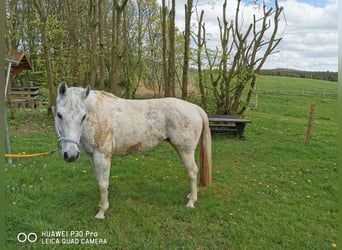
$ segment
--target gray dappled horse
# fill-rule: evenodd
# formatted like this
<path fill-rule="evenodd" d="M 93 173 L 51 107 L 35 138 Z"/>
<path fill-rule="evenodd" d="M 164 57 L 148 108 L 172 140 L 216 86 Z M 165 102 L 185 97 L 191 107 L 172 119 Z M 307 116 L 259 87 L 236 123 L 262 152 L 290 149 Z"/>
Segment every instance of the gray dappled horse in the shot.
<path fill-rule="evenodd" d="M 172 144 L 178 153 L 187 171 L 191 185 L 191 191 L 187 197 L 189 200 L 186 207 L 193 207 L 197 199 L 197 175 L 198 169 L 195 162 L 195 151 L 197 144 L 201 139 L 200 161 L 201 185 L 206 186 L 211 185 L 211 138 L 208 119 L 206 113 L 197 105 L 175 98 L 168 98 L 141 100 L 130 100 L 119 98 L 107 92 L 90 90 L 90 88 L 70 87 L 63 81 L 59 86 L 56 108 L 54 112 L 56 128 L 62 148 L 62 156 L 66 162 L 75 161 L 79 156 L 81 151 L 86 153 L 92 159 L 101 196 L 99 211 L 95 217 L 102 220 L 109 206 L 108 197 L 108 188 L 112 155 L 127 155 L 147 151 L 166 141 Z"/>

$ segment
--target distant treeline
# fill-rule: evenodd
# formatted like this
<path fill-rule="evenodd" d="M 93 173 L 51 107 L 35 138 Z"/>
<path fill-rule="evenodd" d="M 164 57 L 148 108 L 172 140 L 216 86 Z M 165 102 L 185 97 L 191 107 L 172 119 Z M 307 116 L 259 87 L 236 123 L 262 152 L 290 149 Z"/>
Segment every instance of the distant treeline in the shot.
<path fill-rule="evenodd" d="M 305 78 L 321 80 L 324 80 L 336 82 L 338 81 L 338 73 L 336 72 L 324 71 L 302 71 L 290 69 L 264 69 L 260 71 L 261 76 L 262 75 L 281 76 L 291 77 L 304 78 Z"/>

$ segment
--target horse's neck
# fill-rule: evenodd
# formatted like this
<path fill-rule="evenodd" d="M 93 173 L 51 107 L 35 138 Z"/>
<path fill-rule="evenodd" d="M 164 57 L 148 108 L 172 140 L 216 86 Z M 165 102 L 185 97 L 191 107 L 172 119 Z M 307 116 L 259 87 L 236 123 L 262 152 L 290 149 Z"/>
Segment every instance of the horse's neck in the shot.
<path fill-rule="evenodd" d="M 112 94 L 107 92 L 93 90 L 86 100 L 85 99 L 85 104 L 89 115 L 95 114 L 97 116 L 101 116 L 102 113 L 105 117 L 109 115 L 108 110 L 113 109 L 110 107 L 113 107 L 119 105 L 118 103 L 122 102 L 123 99 L 119 98 Z"/>

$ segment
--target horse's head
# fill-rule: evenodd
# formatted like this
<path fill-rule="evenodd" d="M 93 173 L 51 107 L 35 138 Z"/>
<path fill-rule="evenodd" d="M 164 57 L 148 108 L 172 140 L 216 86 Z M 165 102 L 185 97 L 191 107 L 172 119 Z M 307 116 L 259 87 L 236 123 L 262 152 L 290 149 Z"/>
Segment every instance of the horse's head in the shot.
<path fill-rule="evenodd" d="M 87 87 L 86 89 L 73 87 L 69 88 L 65 82 L 61 82 L 58 88 L 58 93 L 56 106 L 56 110 L 54 111 L 54 115 L 56 130 L 58 134 L 62 149 L 62 155 L 65 161 L 70 162 L 75 161 L 79 157 L 80 151 L 79 146 L 83 123 L 87 115 L 85 106 L 84 101 L 89 94 L 91 88 Z"/>

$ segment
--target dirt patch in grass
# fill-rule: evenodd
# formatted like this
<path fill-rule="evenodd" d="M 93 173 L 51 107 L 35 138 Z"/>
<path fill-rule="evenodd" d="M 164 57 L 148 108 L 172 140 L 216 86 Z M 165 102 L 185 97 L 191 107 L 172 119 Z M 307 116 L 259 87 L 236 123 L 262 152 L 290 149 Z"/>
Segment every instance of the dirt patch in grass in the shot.
<path fill-rule="evenodd" d="M 16 135 L 22 135 L 39 133 L 42 134 L 47 133 L 45 134 L 50 134 L 53 132 L 54 128 L 51 126 L 32 126 L 32 124 L 22 124 L 20 127 L 12 128 L 10 131 L 11 134 Z"/>
<path fill-rule="evenodd" d="M 16 109 L 14 118 L 9 118 L 13 115 L 8 115 L 8 119 L 9 129 L 11 135 L 21 135 L 38 133 L 43 134 L 51 134 L 54 130 L 54 122 L 52 117 L 48 117 L 46 109 Z"/>

